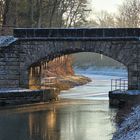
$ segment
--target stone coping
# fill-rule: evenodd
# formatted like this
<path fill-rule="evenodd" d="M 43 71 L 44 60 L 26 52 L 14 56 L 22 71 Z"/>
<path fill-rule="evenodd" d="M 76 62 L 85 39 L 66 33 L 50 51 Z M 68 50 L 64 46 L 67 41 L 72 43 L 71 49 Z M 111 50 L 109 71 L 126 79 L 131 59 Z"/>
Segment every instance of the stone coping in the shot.
<path fill-rule="evenodd" d="M 140 90 L 129 90 L 123 91 L 119 90 L 116 90 L 111 92 L 113 94 L 121 94 L 134 95 L 140 95 Z"/>
<path fill-rule="evenodd" d="M 102 37 L 100 38 L 107 37 L 140 37 L 140 28 L 15 28 L 13 32 L 14 32 L 14 37 L 20 38 L 33 37 L 56 37 L 57 38 L 62 37 L 75 37 L 73 38 L 80 37 Z"/>

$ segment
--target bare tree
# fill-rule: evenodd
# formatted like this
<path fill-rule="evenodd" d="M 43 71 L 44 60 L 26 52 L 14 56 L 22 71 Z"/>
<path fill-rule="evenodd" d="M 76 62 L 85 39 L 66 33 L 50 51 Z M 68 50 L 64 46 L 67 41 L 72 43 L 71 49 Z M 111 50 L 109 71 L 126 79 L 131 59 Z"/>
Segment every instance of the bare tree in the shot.
<path fill-rule="evenodd" d="M 130 27 L 134 28 L 135 27 L 139 27 L 140 25 L 140 1 L 138 0 L 125 0 L 122 5 L 119 6 L 118 10 L 119 14 L 116 16 L 117 26 L 118 27 Z"/>
<path fill-rule="evenodd" d="M 80 25 L 79 26 L 81 25 L 77 23 L 82 22 L 80 23 L 85 22 L 86 22 L 86 13 L 87 13 L 91 10 L 87 9 L 87 1 L 85 0 L 70 0 L 68 4 L 67 2 L 68 7 L 67 5 L 67 10 L 63 13 L 64 23 L 65 26 L 68 27 Z"/>
<path fill-rule="evenodd" d="M 0 0 L 0 26 L 2 26 L 3 15 L 4 9 L 4 1 L 2 0 Z"/>
<path fill-rule="evenodd" d="M 102 11 L 96 14 L 96 15 L 98 26 L 99 27 L 115 27 L 115 21 L 114 14 L 112 13 L 110 13 L 106 11 Z"/>
<path fill-rule="evenodd" d="M 94 12 L 94 18 L 89 21 L 88 20 L 88 25 L 86 26 L 91 27 L 116 27 L 116 21 L 114 13 L 110 13 L 107 11 L 103 10 L 99 12 Z"/>
<path fill-rule="evenodd" d="M 2 7 L 3 5 L 2 12 L 2 26 L 8 25 L 7 24 L 7 19 L 8 21 L 7 16 L 9 9 L 11 0 L 4 0 L 6 1 L 1 1 Z"/>

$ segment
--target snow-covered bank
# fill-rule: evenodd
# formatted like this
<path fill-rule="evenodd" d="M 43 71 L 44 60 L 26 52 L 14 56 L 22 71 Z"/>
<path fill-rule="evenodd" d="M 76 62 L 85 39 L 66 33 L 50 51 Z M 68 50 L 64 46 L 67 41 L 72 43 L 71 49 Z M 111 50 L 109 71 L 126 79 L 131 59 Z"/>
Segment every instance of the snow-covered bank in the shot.
<path fill-rule="evenodd" d="M 116 90 L 111 93 L 113 94 L 121 94 L 134 95 L 140 95 L 140 90 L 128 90 L 124 91 L 118 90 Z"/>
<path fill-rule="evenodd" d="M 15 38 L 12 36 L 0 36 L 0 47 L 2 47 L 9 46 L 9 45 L 17 40 L 17 38 Z"/>
<path fill-rule="evenodd" d="M 112 140 L 140 140 L 140 105 L 134 108 L 133 109 L 133 110 L 122 123 L 114 135 Z"/>
<path fill-rule="evenodd" d="M 21 88 L 0 88 L 0 95 L 1 93 L 5 93 L 18 92 L 28 92 L 33 90 Z"/>
<path fill-rule="evenodd" d="M 94 75 L 109 76 L 113 76 L 114 79 L 114 77 L 119 78 L 127 78 L 128 76 L 127 69 L 123 68 L 109 67 L 103 67 L 91 66 L 87 68 L 74 67 L 75 72 L 82 75 L 84 74 L 88 75 L 86 74 Z"/>

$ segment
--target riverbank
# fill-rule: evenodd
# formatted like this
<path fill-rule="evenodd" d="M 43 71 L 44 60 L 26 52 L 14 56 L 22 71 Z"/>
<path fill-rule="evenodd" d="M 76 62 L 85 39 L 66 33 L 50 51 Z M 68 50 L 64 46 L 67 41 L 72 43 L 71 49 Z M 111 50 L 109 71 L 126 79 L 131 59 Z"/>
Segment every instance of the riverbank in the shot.
<path fill-rule="evenodd" d="M 0 89 L 0 108 L 4 106 L 11 106 L 29 104 L 44 102 L 48 102 L 53 101 L 58 99 L 59 92 L 60 91 L 56 89 L 52 89 L 50 88 L 51 89 L 39 90 L 34 90 L 17 88 L 15 89 Z"/>
<path fill-rule="evenodd" d="M 109 94 L 109 100 L 110 106 L 119 107 L 123 107 L 127 104 L 130 104 L 128 105 L 138 103 L 140 99 L 140 90 L 123 90 L 125 91 L 121 90 L 113 90 L 115 91 L 110 91 Z"/>
<path fill-rule="evenodd" d="M 116 133 L 114 135 L 112 140 L 139 140 L 140 138 L 140 112 L 139 114 L 140 110 L 140 105 L 137 106 L 132 109 L 132 111 L 124 120 L 120 125 L 121 126 L 118 126 Z"/>
<path fill-rule="evenodd" d="M 79 75 L 75 75 L 71 76 L 67 76 L 55 77 L 51 78 L 50 76 L 50 80 L 48 79 L 44 81 L 44 83 L 46 86 L 47 87 L 52 88 L 56 88 L 60 90 L 60 91 L 65 90 L 67 90 L 76 86 L 80 86 L 88 83 L 91 82 L 91 79 L 87 77 Z"/>
<path fill-rule="evenodd" d="M 46 86 L 43 86 L 39 89 L 34 89 L 36 90 L 30 89 L 15 88 L 10 89 L 4 88 L 6 89 L 0 89 L 0 106 L 8 106 L 17 105 L 30 104 L 42 102 L 46 102 L 53 101 L 58 99 L 58 96 L 61 90 L 67 90 L 70 88 L 81 85 L 85 84 L 91 81 L 90 80 L 90 79 L 86 77 L 82 76 L 66 76 L 64 77 L 59 78 L 55 77 L 56 78 L 52 77 L 50 82 L 50 78 L 47 84 L 47 80 L 45 84 Z M 53 83 L 50 83 L 51 81 Z"/>

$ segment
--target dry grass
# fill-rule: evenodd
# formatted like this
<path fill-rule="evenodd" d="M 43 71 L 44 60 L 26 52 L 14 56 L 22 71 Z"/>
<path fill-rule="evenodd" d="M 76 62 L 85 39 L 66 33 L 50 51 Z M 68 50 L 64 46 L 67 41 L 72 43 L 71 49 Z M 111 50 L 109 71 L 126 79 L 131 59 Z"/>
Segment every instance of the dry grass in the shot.
<path fill-rule="evenodd" d="M 55 88 L 58 88 L 60 90 L 67 90 L 76 86 L 78 86 L 86 84 L 91 81 L 89 78 L 82 76 L 76 75 L 74 76 L 70 76 L 60 77 L 62 78 L 58 77 L 56 82 L 56 80 L 55 79 L 54 83 L 49 86 L 49 87 L 53 88 L 51 87 Z M 47 86 L 47 83 L 46 84 Z"/>

